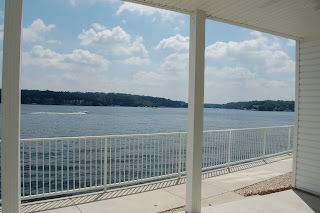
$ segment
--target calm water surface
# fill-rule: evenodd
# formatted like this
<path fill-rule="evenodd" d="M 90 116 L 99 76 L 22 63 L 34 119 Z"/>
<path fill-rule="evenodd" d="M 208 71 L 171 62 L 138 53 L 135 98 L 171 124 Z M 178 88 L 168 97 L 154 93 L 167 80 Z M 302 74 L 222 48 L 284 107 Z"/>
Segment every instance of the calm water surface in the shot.
<path fill-rule="evenodd" d="M 133 134 L 187 131 L 187 109 L 181 108 L 164 108 L 122 107 L 106 107 L 84 106 L 62 106 L 40 105 L 21 105 L 21 138 L 57 137 L 76 136 L 94 136 L 126 134 Z M 290 125 L 294 124 L 294 112 L 268 112 L 250 111 L 226 109 L 204 109 L 204 129 L 209 130 L 228 129 Z M 89 114 L 77 113 L 81 111 L 88 111 Z"/>

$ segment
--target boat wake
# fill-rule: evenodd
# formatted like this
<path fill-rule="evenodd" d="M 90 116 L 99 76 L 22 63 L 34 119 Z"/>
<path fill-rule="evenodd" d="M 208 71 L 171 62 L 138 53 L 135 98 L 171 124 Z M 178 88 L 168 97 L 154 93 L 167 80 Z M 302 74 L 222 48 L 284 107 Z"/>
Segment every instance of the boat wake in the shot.
<path fill-rule="evenodd" d="M 81 115 L 89 113 L 86 111 L 80 111 L 78 112 L 33 112 L 30 114 L 36 114 L 36 115 L 40 114 L 44 114 L 57 115 Z"/>

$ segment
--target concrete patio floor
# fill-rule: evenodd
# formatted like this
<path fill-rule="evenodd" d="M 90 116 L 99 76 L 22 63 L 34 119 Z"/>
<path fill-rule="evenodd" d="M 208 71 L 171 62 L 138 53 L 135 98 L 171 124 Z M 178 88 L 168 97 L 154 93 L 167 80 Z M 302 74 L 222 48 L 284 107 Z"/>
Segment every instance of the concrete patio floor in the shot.
<path fill-rule="evenodd" d="M 165 181 L 111 190 L 106 192 L 99 192 L 42 201 L 26 203 L 22 204 L 22 212 L 29 213 L 29 212 L 62 213 L 99 213 L 128 212 L 132 213 L 139 212 L 160 212 L 180 207 L 185 205 L 185 194 L 186 189 L 185 182 L 185 178 Z M 246 198 L 233 192 L 234 190 L 266 180 L 292 171 L 292 159 L 289 155 L 278 157 L 235 166 L 232 167 L 208 172 L 203 174 L 202 189 L 202 206 L 207 207 L 210 205 L 215 205 L 232 201 L 238 201 L 251 199 L 253 198 Z"/>
<path fill-rule="evenodd" d="M 288 190 L 280 192 L 262 196 L 256 196 L 238 201 L 231 202 L 202 208 L 202 213 L 211 213 L 215 212 L 232 213 L 257 213 L 255 212 L 264 213 L 276 212 L 305 213 L 314 213 L 312 212 L 320 213 L 320 198 L 301 191 L 295 190 Z"/>

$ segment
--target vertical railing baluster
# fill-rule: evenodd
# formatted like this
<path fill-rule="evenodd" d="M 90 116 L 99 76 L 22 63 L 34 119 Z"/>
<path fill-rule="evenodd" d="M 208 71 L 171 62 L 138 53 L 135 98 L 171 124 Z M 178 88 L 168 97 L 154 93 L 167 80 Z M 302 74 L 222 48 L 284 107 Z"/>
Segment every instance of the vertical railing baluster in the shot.
<path fill-rule="evenodd" d="M 179 135 L 179 145 L 178 160 L 178 178 L 181 178 L 181 132 Z"/>
<path fill-rule="evenodd" d="M 266 133 L 267 129 L 265 127 L 264 129 L 263 144 L 263 158 L 265 161 L 266 151 Z"/>
<path fill-rule="evenodd" d="M 171 175 L 173 172 L 173 166 L 174 152 L 174 145 L 173 147 L 174 143 L 174 136 L 172 136 L 172 143 L 171 141 L 170 145 L 172 148 L 172 152 L 171 150 L 172 154 L 170 159 L 171 163 Z M 170 173 L 170 168 L 169 171 Z"/>
<path fill-rule="evenodd" d="M 104 143 L 105 141 L 104 146 L 104 192 L 108 191 L 107 190 L 107 145 L 108 139 L 106 136 Z M 111 168 L 111 163 L 110 166 Z M 110 175 L 111 177 L 111 172 Z M 111 147 L 110 148 L 111 150 Z"/>
<path fill-rule="evenodd" d="M 228 169 L 230 166 L 231 155 L 230 157 L 231 154 L 231 143 L 232 137 L 231 139 L 232 135 L 232 131 L 229 131 L 229 136 L 228 151 Z"/>
<path fill-rule="evenodd" d="M 73 143 L 73 189 L 74 191 L 76 187 L 75 180 L 75 143 L 76 139 L 74 139 L 72 145 Z"/>
<path fill-rule="evenodd" d="M 97 162 L 97 157 L 98 159 L 97 154 L 97 147 L 98 139 L 95 139 L 95 186 L 98 186 L 97 181 L 98 172 L 97 174 L 98 171 L 97 166 L 98 165 Z"/>
<path fill-rule="evenodd" d="M 114 167 L 114 185 L 116 182 L 116 178 L 117 170 L 116 172 L 117 162 L 117 139 L 115 136 L 114 141 L 115 152 Z"/>
<path fill-rule="evenodd" d="M 88 187 L 92 187 L 92 140 L 94 139 L 90 139 L 90 153 L 89 158 L 90 164 L 89 164 L 90 166 L 89 170 L 90 182 L 90 186 Z"/>
<path fill-rule="evenodd" d="M 166 141 L 165 146 L 166 144 L 165 153 L 165 175 L 167 175 L 167 159 L 168 151 L 167 153 L 168 147 L 168 137 L 166 134 Z"/>
<path fill-rule="evenodd" d="M 38 153 L 38 141 L 36 141 L 36 151 L 35 155 L 36 161 L 36 195 L 38 195 L 38 156 L 39 158 Z"/>
<path fill-rule="evenodd" d="M 109 145 L 109 183 L 111 186 L 112 182 L 112 161 L 111 163 L 112 155 L 112 138 L 110 138 L 109 141 L 110 142 Z M 108 137 L 107 140 L 108 142 Z"/>
<path fill-rule="evenodd" d="M 174 141 L 175 139 L 174 147 L 175 151 L 174 152 L 175 159 L 174 166 L 174 173 L 177 174 L 178 174 L 178 166 L 179 168 L 178 164 L 179 158 L 178 154 L 179 148 L 179 139 L 178 135 L 175 135 L 174 138 L 175 138 Z"/>
<path fill-rule="evenodd" d="M 44 174 L 45 172 L 44 173 L 45 169 L 44 171 L 45 160 L 45 156 L 44 151 L 45 153 L 44 145 L 45 141 L 42 141 L 42 145 L 43 157 L 42 172 L 43 176 L 42 174 L 42 183 L 43 191 L 42 189 L 44 195 L 45 193 L 45 186 L 44 182 L 45 178 Z"/>
<path fill-rule="evenodd" d="M 31 176 L 32 172 L 32 163 L 31 148 L 31 140 L 29 143 L 29 185 L 30 197 L 32 194 L 32 189 L 31 191 L 32 185 L 31 178 L 32 174 Z"/>
<path fill-rule="evenodd" d="M 56 140 L 55 143 L 55 192 L 57 192 L 57 183 L 58 185 L 57 180 L 57 146 L 58 140 Z"/>
<path fill-rule="evenodd" d="M 163 147 L 164 138 L 163 140 L 164 136 L 162 134 L 161 139 L 162 143 L 161 144 L 162 149 L 161 154 L 162 158 L 161 159 L 161 177 L 163 174 L 163 159 L 164 157 L 163 150 L 164 152 Z"/>
<path fill-rule="evenodd" d="M 69 147 L 69 143 L 70 145 L 69 140 L 67 140 L 67 191 L 69 191 L 69 173 L 70 175 L 69 166 L 69 159 L 70 161 L 69 156 L 69 150 L 70 152 Z"/>
<path fill-rule="evenodd" d="M 138 149 L 138 151 L 137 155 L 138 153 L 137 162 L 137 180 L 139 180 L 139 174 L 140 170 L 139 172 L 140 167 L 139 163 L 140 165 L 140 146 L 139 141 L 140 141 L 138 137 L 137 139 Z"/>
<path fill-rule="evenodd" d="M 103 185 L 103 168 L 104 170 L 103 163 L 103 159 L 102 144 L 103 138 L 101 138 L 100 141 L 100 185 Z"/>
<path fill-rule="evenodd" d="M 86 158 L 87 154 L 87 148 L 86 147 L 87 141 L 85 138 L 84 147 L 84 188 L 86 188 L 86 184 L 87 180 L 86 178 L 87 168 L 86 169 L 87 165 L 86 167 L 87 156 Z"/>
<path fill-rule="evenodd" d="M 152 162 L 151 164 L 152 160 L 151 154 L 152 154 L 151 148 L 152 140 L 152 136 L 150 136 L 146 138 L 150 138 L 149 145 L 149 178 L 151 178 L 151 174 L 152 170 L 151 167 L 152 169 Z"/>
<path fill-rule="evenodd" d="M 63 165 L 64 158 L 63 160 L 64 156 L 64 153 L 63 140 L 61 140 L 61 154 L 62 152 L 61 157 L 61 193 L 64 189 L 63 188 L 63 176 L 64 174 L 63 172 L 64 168 L 63 170 L 64 163 Z"/>
<path fill-rule="evenodd" d="M 123 178 L 123 182 L 126 182 L 126 154 L 127 140 L 126 139 L 128 138 L 124 137 L 124 150 L 123 148 L 124 152 L 123 150 L 124 156 L 124 165 Z"/>
<path fill-rule="evenodd" d="M 157 139 L 158 151 L 157 149 L 158 153 L 156 154 L 158 154 L 157 159 L 158 157 L 157 166 L 157 176 L 161 176 L 159 175 L 160 167 L 159 169 L 160 165 L 160 136 L 158 136 Z"/>
<path fill-rule="evenodd" d="M 128 169 L 128 181 L 129 181 L 133 180 L 131 178 L 131 137 L 128 137 L 129 152 L 129 156 L 127 157 L 129 157 L 128 162 L 129 162 Z"/>
<path fill-rule="evenodd" d="M 24 152 L 25 146 L 25 142 L 22 142 L 21 146 L 22 144 L 22 187 L 23 185 L 22 191 L 22 195 L 24 198 L 25 194 L 25 176 L 24 172 L 25 174 L 24 170 L 25 164 L 25 158 L 24 160 L 25 156 Z"/>
<path fill-rule="evenodd" d="M 121 152 L 122 148 L 122 139 L 120 136 L 119 140 L 119 144 L 120 142 L 119 147 L 119 183 L 121 183 L 121 171 L 122 157 L 122 150 Z"/>
<path fill-rule="evenodd" d="M 134 135 L 133 137 L 133 155 L 132 170 L 132 181 L 136 180 L 135 179 L 135 165 L 136 151 L 136 141 Z"/>
<path fill-rule="evenodd" d="M 288 142 L 287 151 L 288 155 L 290 151 L 290 147 L 291 133 L 291 127 L 288 127 Z"/>
<path fill-rule="evenodd" d="M 145 172 L 143 170 L 144 166 L 143 168 L 144 160 L 144 137 L 140 137 L 142 138 L 142 156 L 141 171 L 141 179 L 143 179 L 143 173 Z"/>
<path fill-rule="evenodd" d="M 79 139 L 78 144 L 78 153 L 79 151 L 78 160 L 79 174 L 79 191 L 81 188 L 81 139 Z"/>

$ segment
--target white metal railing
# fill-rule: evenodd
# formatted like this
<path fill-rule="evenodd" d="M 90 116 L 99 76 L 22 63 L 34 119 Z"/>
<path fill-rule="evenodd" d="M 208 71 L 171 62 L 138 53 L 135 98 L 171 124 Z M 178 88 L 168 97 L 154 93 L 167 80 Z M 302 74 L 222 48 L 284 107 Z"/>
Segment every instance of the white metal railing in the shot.
<path fill-rule="evenodd" d="M 186 150 L 187 132 L 178 132 L 176 133 L 167 133 L 87 137 L 40 138 L 36 139 L 21 139 L 21 199 L 28 199 L 72 193 L 90 190 L 106 189 L 112 187 L 174 177 L 185 175 L 186 167 Z M 223 167 L 291 152 L 293 144 L 293 126 L 223 130 L 203 131 L 203 159 L 202 163 L 203 171 Z"/>

